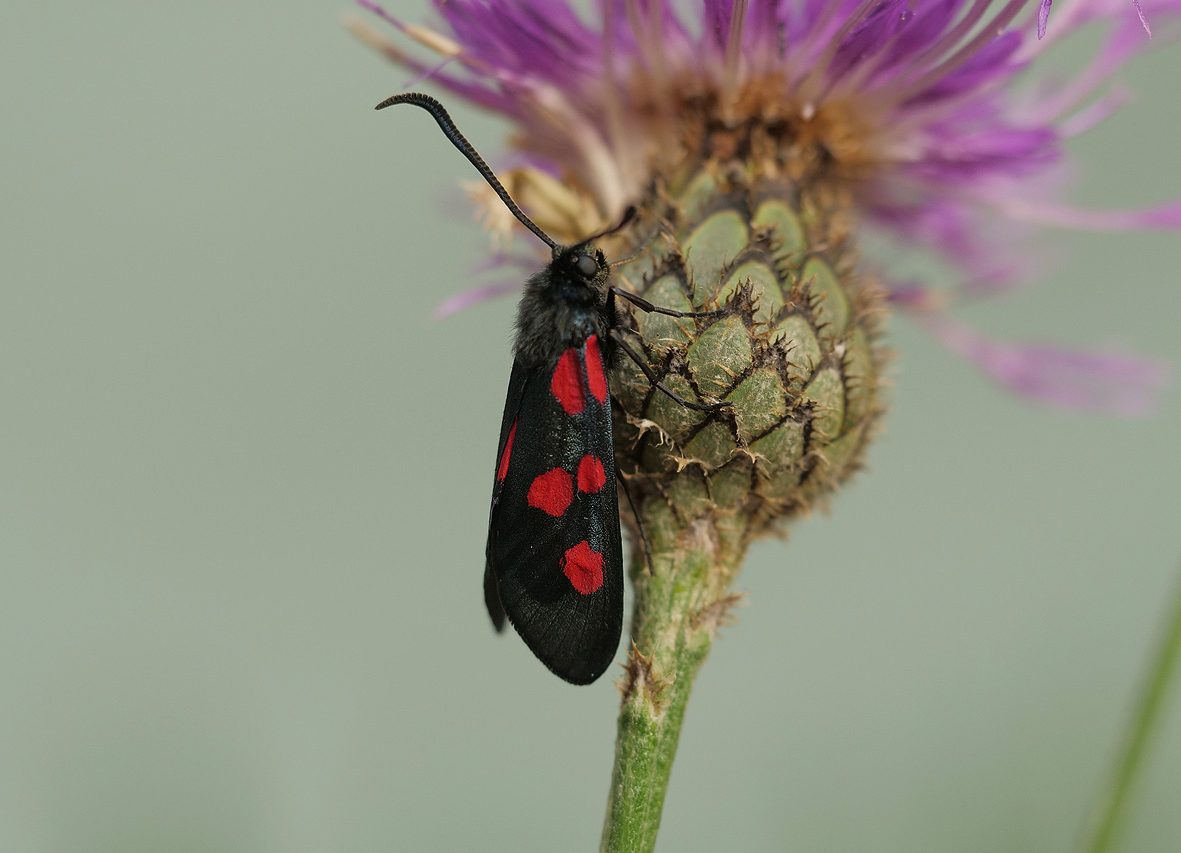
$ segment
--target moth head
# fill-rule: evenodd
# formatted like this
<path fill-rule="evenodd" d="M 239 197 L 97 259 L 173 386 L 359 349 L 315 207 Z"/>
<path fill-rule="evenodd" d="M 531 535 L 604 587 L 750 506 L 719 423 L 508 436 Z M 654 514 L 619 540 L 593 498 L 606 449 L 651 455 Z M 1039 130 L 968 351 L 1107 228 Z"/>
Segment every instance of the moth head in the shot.
<path fill-rule="evenodd" d="M 594 285 L 597 279 L 608 271 L 609 267 L 603 252 L 586 243 L 582 243 L 559 251 L 555 258 L 555 265 L 563 276 L 588 286 Z"/>
<path fill-rule="evenodd" d="M 585 242 L 572 246 L 560 248 L 555 254 L 549 268 L 549 283 L 560 290 L 566 298 L 595 300 L 603 296 L 609 276 L 610 267 L 602 251 Z"/>
<path fill-rule="evenodd" d="M 634 206 L 628 208 L 619 222 L 594 234 L 571 246 L 554 245 L 551 269 L 564 279 L 597 291 L 605 287 L 609 275 L 610 267 L 603 252 L 594 246 L 595 241 L 621 230 L 634 220 L 637 211 Z"/>

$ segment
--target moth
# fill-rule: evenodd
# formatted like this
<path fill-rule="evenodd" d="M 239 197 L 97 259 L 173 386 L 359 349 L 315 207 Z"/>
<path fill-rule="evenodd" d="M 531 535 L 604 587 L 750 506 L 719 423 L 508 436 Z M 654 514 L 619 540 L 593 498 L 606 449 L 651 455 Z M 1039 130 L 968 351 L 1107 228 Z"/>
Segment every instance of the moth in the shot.
<path fill-rule="evenodd" d="M 486 550 L 484 598 L 492 623 L 499 633 L 509 621 L 537 658 L 559 677 L 574 684 L 591 684 L 609 667 L 619 644 L 623 619 L 623 562 L 619 515 L 609 372 L 618 351 L 628 354 L 659 389 L 683 405 L 708 412 L 725 405 L 688 402 L 660 384 L 651 368 L 621 334 L 617 321 L 617 299 L 624 299 L 642 310 L 677 317 L 715 316 L 724 312 L 683 312 L 659 307 L 611 284 L 611 266 L 594 242 L 626 226 L 636 214 L 631 207 L 618 225 L 569 246 L 558 244 L 524 214 L 438 101 L 422 93 L 401 93 L 382 101 L 375 109 L 409 103 L 429 112 L 453 145 L 472 163 L 514 216 L 552 250 L 551 261 L 527 281 L 518 308 L 514 356 L 498 444 Z"/>

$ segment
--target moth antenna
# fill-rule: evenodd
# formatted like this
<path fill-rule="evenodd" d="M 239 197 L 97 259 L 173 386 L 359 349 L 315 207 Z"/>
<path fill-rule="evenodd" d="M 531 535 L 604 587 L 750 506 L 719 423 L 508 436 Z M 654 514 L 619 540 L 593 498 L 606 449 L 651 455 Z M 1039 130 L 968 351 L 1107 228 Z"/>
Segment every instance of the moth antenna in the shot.
<path fill-rule="evenodd" d="M 439 101 L 428 95 L 421 93 L 411 92 L 391 96 L 377 105 L 374 109 L 379 110 L 396 104 L 407 103 L 420 107 L 431 114 L 454 147 L 467 158 L 496 193 L 512 214 L 524 225 L 544 242 L 556 253 L 561 247 L 532 221 L 516 204 L 484 160 L 458 129 L 449 114 Z"/>
<path fill-rule="evenodd" d="M 592 235 L 581 241 L 577 246 L 584 246 L 594 242 L 599 239 L 617 232 L 621 230 L 634 220 L 637 214 L 637 209 L 634 205 L 630 205 L 625 211 L 622 217 L 618 223 Z"/>

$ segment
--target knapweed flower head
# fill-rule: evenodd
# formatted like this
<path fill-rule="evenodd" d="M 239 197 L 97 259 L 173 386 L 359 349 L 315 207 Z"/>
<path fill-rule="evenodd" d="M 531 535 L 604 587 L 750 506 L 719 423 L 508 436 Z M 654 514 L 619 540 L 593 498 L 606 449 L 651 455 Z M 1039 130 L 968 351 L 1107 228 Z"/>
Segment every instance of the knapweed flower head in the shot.
<path fill-rule="evenodd" d="M 809 503 L 854 469 L 880 409 L 880 318 L 889 306 L 911 315 L 948 347 L 1015 392 L 1070 407 L 1133 412 L 1143 409 L 1163 379 L 1161 366 L 1127 356 L 997 342 L 952 317 L 957 301 L 1000 294 L 1030 279 L 1038 226 L 1108 229 L 1181 227 L 1181 204 L 1109 212 L 1074 209 L 1063 201 L 1067 140 L 1111 116 L 1125 99 L 1110 76 L 1177 19 L 1181 0 L 1059 0 L 1046 28 L 1049 0 L 709 0 L 692 5 L 662 0 L 601 0 L 587 17 L 559 0 L 435 0 L 442 23 L 433 30 L 394 18 L 369 0 L 358 1 L 396 31 L 388 35 L 359 22 L 355 30 L 422 81 L 512 120 L 518 161 L 505 183 L 534 219 L 558 239 L 580 240 L 636 205 L 639 217 L 606 247 L 613 258 L 635 257 L 617 270 L 617 280 L 659 305 L 685 310 L 727 309 L 722 319 L 692 320 L 649 315 L 634 320 L 633 333 L 664 384 L 691 399 L 731 401 L 732 408 L 708 415 L 678 407 L 625 362 L 619 369 L 616 391 L 627 417 L 620 431 L 621 470 L 640 479 L 639 489 L 692 517 L 694 505 L 728 508 L 744 520 L 742 537 Z M 1091 62 L 1064 80 L 1038 79 L 1038 59 L 1063 38 L 1086 25 L 1104 29 Z M 901 276 L 870 245 L 939 256 L 940 281 Z M 484 207 L 492 225 L 507 232 L 512 222 L 495 201 Z M 487 288 L 451 301 L 454 309 L 496 291 Z M 1141 22 L 1146 16 L 1159 31 L 1150 41 Z"/>

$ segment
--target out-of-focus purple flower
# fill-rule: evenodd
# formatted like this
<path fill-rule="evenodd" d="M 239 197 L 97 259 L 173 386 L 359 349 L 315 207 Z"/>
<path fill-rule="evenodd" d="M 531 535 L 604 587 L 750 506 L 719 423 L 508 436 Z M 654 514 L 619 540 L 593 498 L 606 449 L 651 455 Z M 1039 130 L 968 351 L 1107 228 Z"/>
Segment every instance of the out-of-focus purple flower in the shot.
<path fill-rule="evenodd" d="M 1040 226 L 1092 229 L 1181 229 L 1181 202 L 1167 202 L 1147 210 L 1090 211 L 1066 204 L 1064 141 L 1110 117 L 1126 99 L 1111 74 L 1148 45 L 1147 22 L 1172 23 L 1181 11 L 1181 0 L 1134 0 L 1134 16 L 1124 0 L 1061 0 L 1049 19 L 1051 0 L 719 0 L 680 5 L 670 0 L 599 0 L 591 21 L 560 0 L 434 0 L 444 25 L 433 31 L 395 19 L 370 0 L 357 1 L 402 33 L 394 42 L 358 24 L 358 31 L 396 62 L 465 100 L 508 117 L 515 124 L 514 145 L 539 174 L 556 175 L 606 223 L 648 189 L 664 155 L 678 148 L 684 114 L 708 112 L 702 121 L 738 126 L 753 121 L 791 130 L 785 136 L 825 152 L 863 221 L 906 250 L 933 251 L 956 278 L 939 282 L 895 281 L 885 269 L 880 274 L 897 309 L 917 315 L 941 342 L 1017 393 L 1055 404 L 1083 409 L 1140 410 L 1161 378 L 1159 365 L 1122 356 L 1065 354 L 1045 347 L 990 343 L 946 314 L 959 299 L 1000 294 L 1026 280 Z M 1045 51 L 1064 37 L 1088 25 L 1104 31 L 1091 61 L 1071 78 L 1018 88 Z M 502 290 L 494 287 L 448 300 L 449 311 Z M 419 59 L 413 45 L 435 54 Z"/>
<path fill-rule="evenodd" d="M 1054 0 L 1039 0 L 1039 6 L 1037 20 L 1038 39 L 1043 38 L 1047 33 L 1049 14 Z M 1151 28 L 1142 4 L 1140 0 L 1132 0 L 1132 5 L 1135 12 L 1145 33 L 1151 38 Z"/>
<path fill-rule="evenodd" d="M 976 363 L 986 374 L 1009 390 L 1073 409 L 1105 411 L 1124 416 L 1144 415 L 1150 408 L 1155 395 L 1167 380 L 1167 366 L 1113 353 L 1071 351 L 1039 345 L 1010 344 L 988 339 L 949 317 L 936 315 L 923 319 L 937 339 L 953 351 Z"/>

